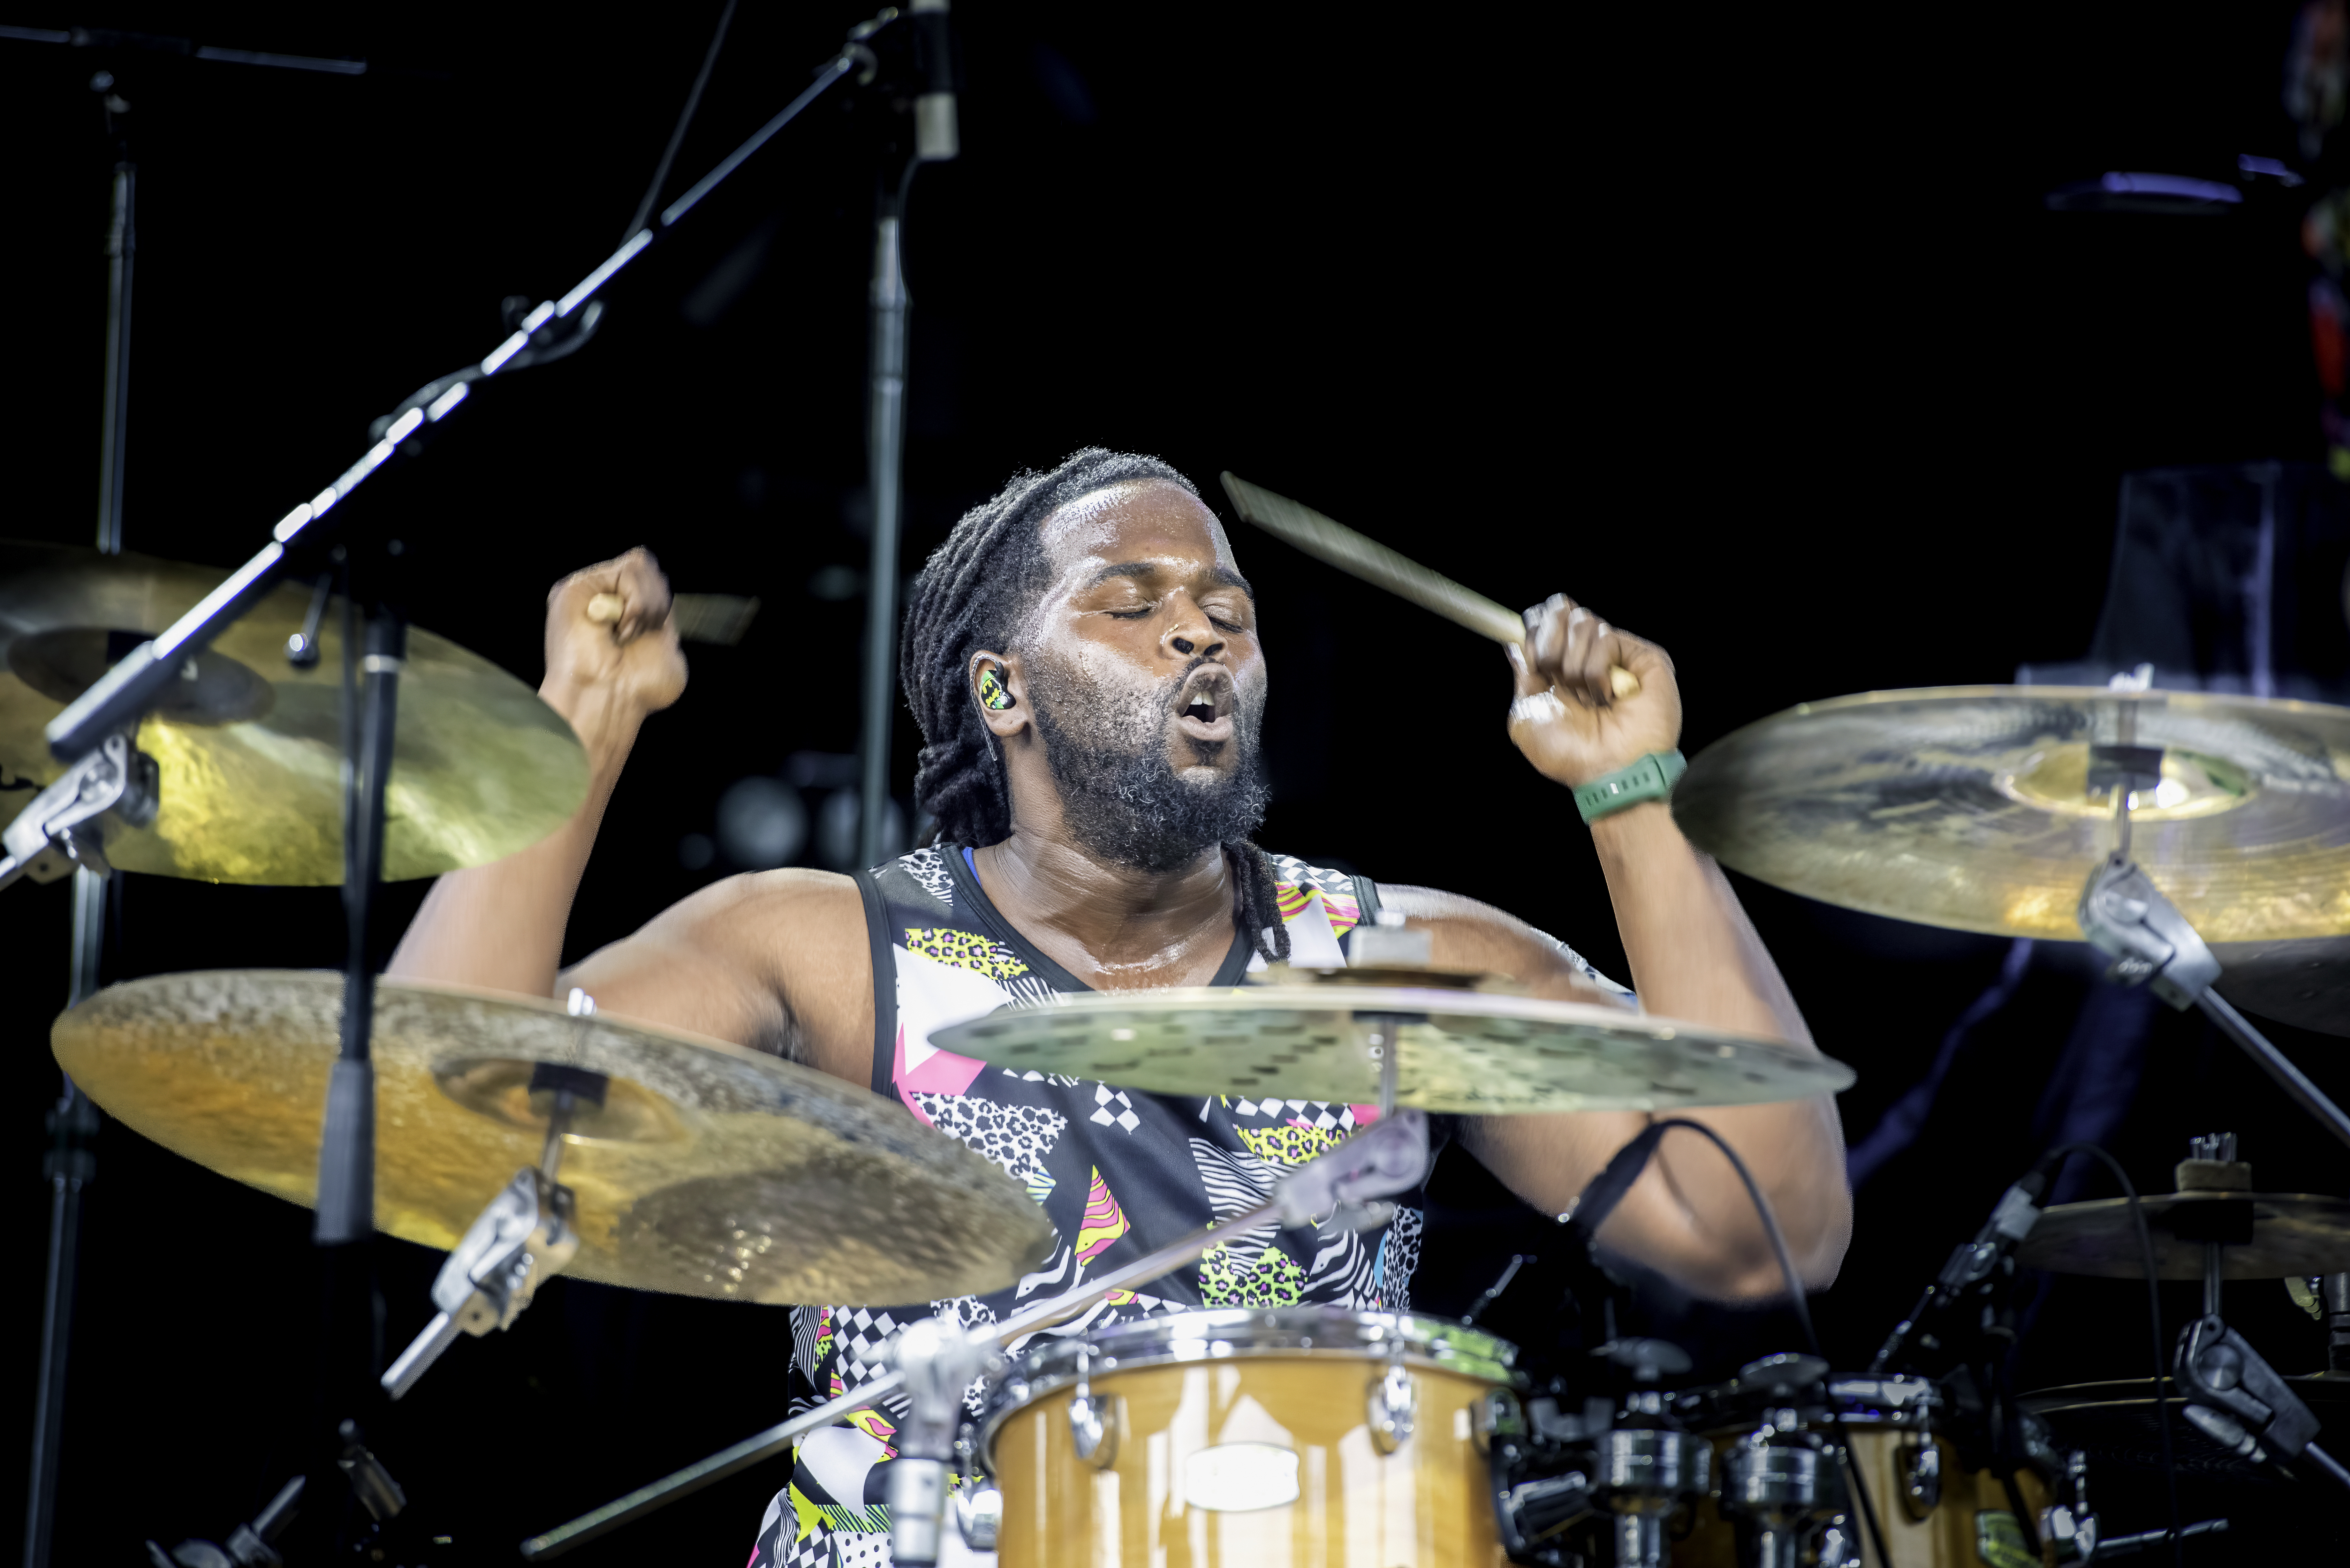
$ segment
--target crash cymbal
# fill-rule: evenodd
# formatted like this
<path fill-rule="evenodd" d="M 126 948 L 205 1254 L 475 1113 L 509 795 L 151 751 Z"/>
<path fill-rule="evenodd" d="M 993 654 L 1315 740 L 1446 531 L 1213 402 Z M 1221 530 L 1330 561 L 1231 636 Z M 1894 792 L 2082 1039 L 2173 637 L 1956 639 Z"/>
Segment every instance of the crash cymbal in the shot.
<path fill-rule="evenodd" d="M 575 1190 L 582 1245 L 567 1273 L 634 1288 L 766 1303 L 896 1303 L 996 1290 L 1040 1262 L 1053 1234 L 1040 1210 L 993 1164 L 869 1093 L 775 1056 L 603 1014 L 577 1019 L 548 1000 L 384 980 L 378 990 L 372 1050 L 377 1079 L 377 1226 L 406 1240 L 446 1250 L 518 1168 L 538 1162 L 546 1118 L 528 1090 L 535 1063 L 556 1063 L 610 1076 L 605 1106 L 576 1113 L 559 1179 Z M 197 1163 L 298 1204 L 312 1203 L 326 1082 L 338 1053 L 341 978 L 329 972 L 249 971 L 164 975 L 109 987 L 58 1018 L 52 1034 L 57 1059 L 105 1112 Z"/>
<path fill-rule="evenodd" d="M 2231 1002 L 2246 1012 L 2315 1032 L 2350 1037 L 2350 936 L 2251 942 L 2213 944 L 2213 954 L 2224 970 L 2216 988 Z"/>
<path fill-rule="evenodd" d="M 119 868 L 219 882 L 326 886 L 342 881 L 342 601 L 332 600 L 317 628 L 321 657 L 307 670 L 288 662 L 287 638 L 302 629 L 314 596 L 310 584 L 281 586 L 192 662 L 192 672 L 141 725 L 137 742 L 161 766 L 161 810 L 150 827 L 109 834 L 105 855 Z M 570 818 L 587 796 L 585 752 L 566 722 L 520 680 L 436 634 L 411 628 L 400 674 L 395 752 L 387 786 L 386 879 L 412 879 L 499 859 L 536 842 Z M 134 645 L 164 629 L 220 582 L 219 569 L 58 545 L 0 543 L 0 768 L 41 784 L 58 774 L 42 732 L 48 720 Z"/>
<path fill-rule="evenodd" d="M 1739 730 L 1700 753 L 1674 792 L 1673 815 L 1692 840 L 1726 865 L 1791 892 L 1896 919 L 1980 932 L 2081 940 L 2074 912 L 2088 875 L 2116 846 L 2110 794 L 2088 789 L 2091 744 L 2161 748 L 2161 784 L 2134 811 L 2131 854 L 2210 942 L 2235 942 L 2350 935 L 2350 709 L 2209 694 L 2080 688 L 1979 687 L 1869 693 L 1802 705 Z"/>
<path fill-rule="evenodd" d="M 2230 1280 L 2272 1279 L 2350 1271 L 2350 1199 L 2312 1195 L 2218 1191 L 2194 1191 L 2145 1196 L 2142 1200 L 2160 1278 L 2198 1281 L 2204 1276 L 2206 1240 L 2223 1240 L 2223 1276 Z M 2142 1257 L 2126 1199 L 2054 1205 L 2044 1210 L 2015 1251 L 2018 1263 L 2058 1272 L 2129 1279 L 2143 1278 Z"/>
<path fill-rule="evenodd" d="M 1836 1093 L 1855 1081 L 1850 1068 L 1812 1052 L 1614 1008 L 1435 986 L 1347 984 L 1336 971 L 1328 984 L 1300 970 L 1288 983 L 1084 994 L 1041 1005 L 1011 1005 L 930 1036 L 941 1049 L 1016 1070 L 1057 1074 L 1156 1093 L 1370 1104 L 1379 1099 L 1380 1067 L 1368 1036 L 1398 1034 L 1397 1104 L 1438 1112 L 1478 1114 L 1596 1110 L 1670 1111 L 1686 1107 L 1779 1101 Z"/>

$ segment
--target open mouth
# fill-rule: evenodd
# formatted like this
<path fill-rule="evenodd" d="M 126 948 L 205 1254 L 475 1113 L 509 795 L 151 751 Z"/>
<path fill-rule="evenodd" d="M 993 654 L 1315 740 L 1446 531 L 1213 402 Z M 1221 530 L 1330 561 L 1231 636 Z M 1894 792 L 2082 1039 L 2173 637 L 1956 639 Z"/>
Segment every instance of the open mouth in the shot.
<path fill-rule="evenodd" d="M 1233 693 L 1229 675 L 1221 670 L 1202 670 L 1194 676 L 1178 698 L 1177 728 L 1194 741 L 1211 742 L 1228 740 L 1232 732 Z"/>

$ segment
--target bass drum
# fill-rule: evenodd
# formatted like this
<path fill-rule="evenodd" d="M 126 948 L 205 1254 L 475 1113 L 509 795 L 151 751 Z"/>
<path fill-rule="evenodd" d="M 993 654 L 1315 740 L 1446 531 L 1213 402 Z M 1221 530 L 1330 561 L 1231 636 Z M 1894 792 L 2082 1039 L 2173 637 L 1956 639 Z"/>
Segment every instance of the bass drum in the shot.
<path fill-rule="evenodd" d="M 1002 1494 L 998 1568 L 1502 1568 L 1498 1541 L 1485 1464 L 1471 1439 L 1471 1408 L 1490 1388 L 1513 1384 L 1514 1346 L 1489 1335 L 1432 1319 L 1332 1308 L 1202 1311 L 1118 1324 L 1087 1336 L 1031 1341 L 990 1391 L 980 1451 Z"/>
<path fill-rule="evenodd" d="M 2033 1568 L 2046 1558 L 2027 1551 L 2022 1530 L 2001 1478 L 1993 1470 L 1962 1471 L 1953 1444 L 1935 1432 L 1941 1414 L 1939 1390 L 1929 1381 L 1908 1376 L 1834 1377 L 1828 1386 L 1840 1415 L 1854 1467 L 1866 1485 L 1891 1560 L 1884 1564 L 1846 1489 L 1842 1467 L 1823 1461 L 1817 1470 L 1822 1499 L 1817 1517 L 1796 1547 L 1795 1563 L 1820 1568 Z M 1695 1509 L 1690 1532 L 1671 1552 L 1672 1568 L 1749 1568 L 1763 1557 L 1752 1522 L 1741 1522 L 1730 1494 L 1736 1483 L 1727 1459 L 1762 1418 L 1759 1409 L 1737 1426 L 1706 1424 L 1722 1488 Z M 2053 1501 L 2038 1473 L 2027 1468 L 2017 1479 L 2017 1489 L 2036 1521 Z M 1805 1421 L 1804 1429 L 1819 1438 L 1825 1461 L 1835 1430 L 1822 1416 Z"/>

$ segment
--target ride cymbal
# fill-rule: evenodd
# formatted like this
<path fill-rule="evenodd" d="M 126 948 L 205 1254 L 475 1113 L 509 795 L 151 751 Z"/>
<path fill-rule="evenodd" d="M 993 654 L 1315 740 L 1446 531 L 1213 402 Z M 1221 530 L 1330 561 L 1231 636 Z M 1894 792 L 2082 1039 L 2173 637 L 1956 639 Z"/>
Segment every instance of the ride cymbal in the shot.
<path fill-rule="evenodd" d="M 117 868 L 218 882 L 328 886 L 343 880 L 342 600 L 330 599 L 317 628 L 320 657 L 307 669 L 288 661 L 287 639 L 304 628 L 315 589 L 298 582 L 280 587 L 191 661 L 161 706 L 141 722 L 137 740 L 161 768 L 160 811 L 151 826 L 109 833 L 104 854 Z M 384 879 L 412 879 L 503 858 L 537 841 L 570 818 L 585 800 L 589 774 L 584 751 L 566 722 L 519 680 L 432 632 L 411 628 L 399 688 L 394 759 L 388 779 Z M 217 569 L 61 545 L 0 541 L 0 768 L 41 784 L 61 772 L 42 734 L 46 723 L 125 652 L 169 626 L 219 584 Z"/>
<path fill-rule="evenodd" d="M 1700 753 L 1674 791 L 1673 815 L 1691 840 L 1727 866 L 1788 891 L 1897 919 L 2002 935 L 2082 940 L 2074 913 L 2088 875 L 2116 844 L 2110 791 L 2090 789 L 2093 745 L 2160 749 L 2160 782 L 2132 812 L 2131 855 L 2210 943 L 2350 935 L 2350 709 L 2210 694 L 2079 688 L 1975 687 L 1875 692 L 1801 705 L 1739 730 Z"/>
<path fill-rule="evenodd" d="M 1026 1193 L 991 1162 L 867 1091 L 774 1056 L 601 1013 L 576 1018 L 550 1000 L 389 980 L 378 981 L 372 1050 L 377 1085 L 376 1216 L 379 1230 L 446 1250 L 518 1168 L 538 1163 L 547 1115 L 529 1091 L 536 1064 L 556 1064 L 608 1076 L 605 1105 L 575 1112 L 560 1179 L 575 1191 L 581 1248 L 565 1272 L 622 1286 L 753 1302 L 886 1304 L 986 1292 L 1010 1284 L 1043 1259 L 1053 1231 Z M 328 1075 L 337 1058 L 342 978 L 330 972 L 252 971 L 167 974 L 109 987 L 59 1017 L 52 1033 L 56 1058 L 103 1110 L 178 1154 L 294 1203 L 312 1203 Z"/>
<path fill-rule="evenodd" d="M 1084 994 L 1041 1005 L 1014 1004 L 931 1034 L 937 1047 L 1015 1070 L 1057 1074 L 1156 1093 L 1376 1104 L 1387 1034 L 1396 1036 L 1397 1105 L 1438 1112 L 1478 1114 L 1600 1110 L 1655 1111 L 1787 1100 L 1836 1093 L 1855 1081 L 1851 1068 L 1813 1052 L 1615 1008 L 1430 985 L 1357 985 L 1335 970 L 1326 984 L 1294 971 L 1289 983 Z"/>

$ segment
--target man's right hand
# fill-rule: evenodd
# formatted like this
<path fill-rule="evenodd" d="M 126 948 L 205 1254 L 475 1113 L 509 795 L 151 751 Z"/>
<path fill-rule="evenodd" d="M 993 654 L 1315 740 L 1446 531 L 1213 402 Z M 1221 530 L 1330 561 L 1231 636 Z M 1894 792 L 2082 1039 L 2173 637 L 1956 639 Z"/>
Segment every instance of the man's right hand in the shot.
<path fill-rule="evenodd" d="M 671 621 L 671 591 L 653 555 L 639 546 L 619 557 L 572 574 L 550 589 L 546 630 L 546 675 L 540 695 L 568 720 L 592 750 L 608 742 L 627 745 L 644 717 L 674 703 L 685 688 L 689 672 L 676 631 Z M 604 596 L 620 602 L 618 618 L 598 618 L 590 609 Z"/>

